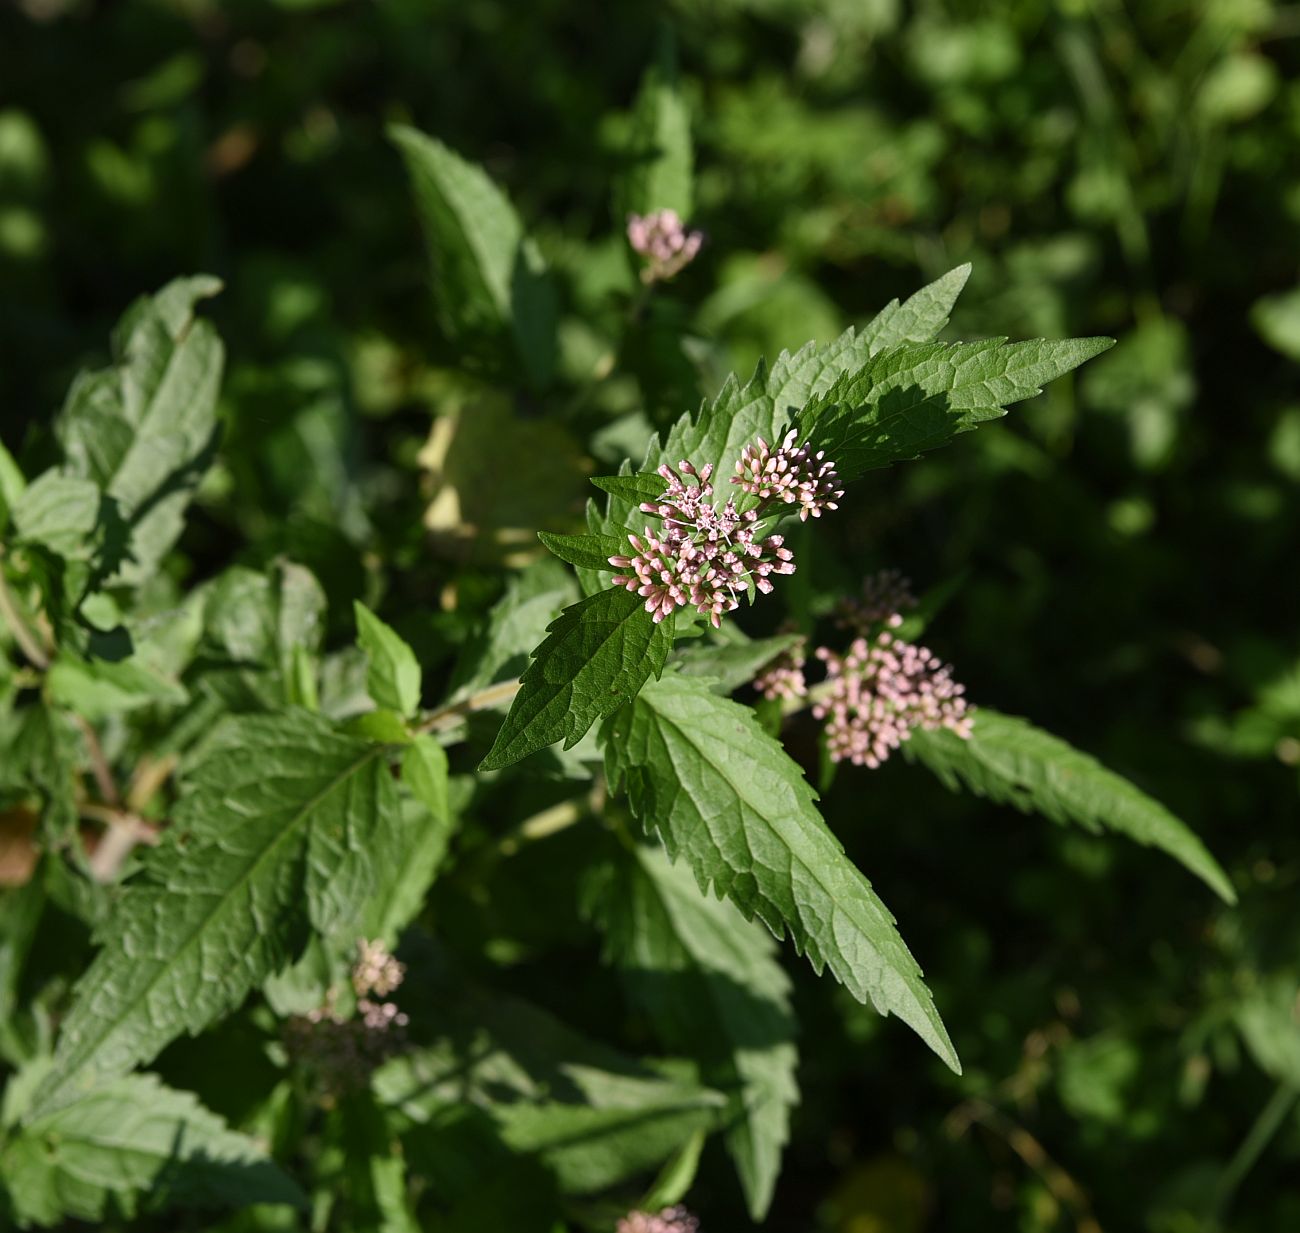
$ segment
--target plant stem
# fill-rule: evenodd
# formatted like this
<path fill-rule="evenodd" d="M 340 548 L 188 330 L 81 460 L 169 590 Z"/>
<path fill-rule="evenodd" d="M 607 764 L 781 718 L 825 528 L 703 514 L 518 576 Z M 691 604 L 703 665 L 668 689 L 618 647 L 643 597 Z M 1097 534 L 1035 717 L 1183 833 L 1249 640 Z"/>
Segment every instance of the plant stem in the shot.
<path fill-rule="evenodd" d="M 0 562 L 0 612 L 23 653 L 33 666 L 42 672 L 48 669 L 50 660 L 22 619 L 10 593 L 4 575 L 2 562 Z"/>
<path fill-rule="evenodd" d="M 959 1138 L 972 1123 L 978 1123 L 1001 1138 L 1007 1145 L 1039 1179 L 1057 1201 L 1071 1213 L 1078 1233 L 1102 1233 L 1101 1227 L 1093 1215 L 1087 1195 L 1075 1180 L 1048 1153 L 1041 1143 L 1026 1129 L 986 1101 L 976 1098 L 966 1102 L 945 1119 L 949 1132 Z"/>
<path fill-rule="evenodd" d="M 107 759 L 93 726 L 82 716 L 72 716 L 86 742 L 91 764 L 91 770 L 102 799 L 108 805 L 114 807 L 119 805 L 121 799 Z"/>
<path fill-rule="evenodd" d="M 1286 1119 L 1300 1095 L 1300 1088 L 1288 1083 L 1282 1083 L 1276 1089 L 1258 1116 L 1219 1179 L 1211 1206 L 1203 1226 L 1204 1233 L 1213 1233 L 1221 1228 L 1221 1222 L 1240 1186 Z"/>
<path fill-rule="evenodd" d="M 132 814 L 118 810 L 104 810 L 99 815 L 109 822 L 88 862 L 89 871 L 98 882 L 105 883 L 115 881 L 126 859 L 139 843 L 154 845 L 160 840 L 158 830 Z M 81 812 L 90 817 L 90 807 L 82 806 Z"/>
<path fill-rule="evenodd" d="M 513 698 L 520 688 L 520 681 L 510 681 L 496 684 L 478 692 L 459 702 L 439 708 L 425 714 L 417 728 L 422 733 L 446 730 L 459 724 L 468 714 L 492 708 Z"/>
<path fill-rule="evenodd" d="M 498 847 L 498 856 L 509 856 L 515 854 L 525 843 L 548 837 L 565 829 L 581 820 L 588 812 L 584 802 L 577 800 L 567 800 L 559 803 L 527 818 L 513 832 L 502 839 Z"/>

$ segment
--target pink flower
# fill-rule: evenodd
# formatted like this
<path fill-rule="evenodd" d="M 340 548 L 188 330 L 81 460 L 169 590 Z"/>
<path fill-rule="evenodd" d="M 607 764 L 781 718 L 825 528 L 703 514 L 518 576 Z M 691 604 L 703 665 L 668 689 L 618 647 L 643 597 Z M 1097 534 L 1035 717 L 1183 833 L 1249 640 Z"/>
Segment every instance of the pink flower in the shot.
<path fill-rule="evenodd" d="M 835 510 L 844 492 L 837 488 L 839 479 L 834 463 L 825 459 L 824 450 L 812 455 L 808 444 L 796 445 L 797 431 L 791 429 L 775 452 L 762 437 L 758 438 L 757 445 L 746 446 L 737 462 L 732 482 L 741 486 L 742 490 L 765 501 L 778 500 L 800 506 L 800 518 L 819 517 L 823 509 Z"/>
<path fill-rule="evenodd" d="M 952 679 L 951 670 L 926 648 L 903 642 L 885 630 L 872 641 L 857 637 L 843 657 L 822 646 L 814 653 L 827 664 L 829 693 L 812 708 L 814 716 L 824 721 L 830 759 L 876 768 L 919 727 L 929 730 L 947 728 L 963 739 L 970 738 L 972 721 L 962 687 Z"/>
<path fill-rule="evenodd" d="M 403 1046 L 409 1018 L 393 1001 L 378 1001 L 396 990 L 404 979 L 405 967 L 388 952 L 382 941 L 358 941 L 358 960 L 350 972 L 359 1018 L 347 1018 L 336 1008 L 333 989 L 323 1006 L 287 1020 L 284 1040 L 291 1054 L 317 1074 L 324 1090 L 334 1093 L 364 1088 L 373 1069 Z"/>
<path fill-rule="evenodd" d="M 682 460 L 677 471 L 665 464 L 657 470 L 668 486 L 657 500 L 641 504 L 641 511 L 662 521 L 658 534 L 648 525 L 641 536 L 628 534 L 634 554 L 607 558 L 617 569 L 631 571 L 614 576 L 613 582 L 641 595 L 656 624 L 678 607 L 691 606 L 708 617 L 716 629 L 723 615 L 739 607 L 738 595 L 752 585 L 765 595 L 773 590 L 772 575 L 794 573 L 793 556 L 780 535 L 758 536 L 756 530 L 761 510 L 738 511 L 733 498 L 721 506 L 713 503 L 712 465 L 697 470 L 688 460 Z"/>
<path fill-rule="evenodd" d="M 641 271 L 641 280 L 647 284 L 672 278 L 694 259 L 703 244 L 704 234 L 697 230 L 687 231 L 676 211 L 668 208 L 642 216 L 631 214 L 627 220 L 627 235 L 631 248 L 648 261 Z"/>
<path fill-rule="evenodd" d="M 673 1207 L 665 1208 L 655 1214 L 635 1210 L 619 1221 L 616 1233 L 698 1233 L 699 1225 L 698 1219 L 689 1213 L 685 1207 L 678 1205 Z"/>
<path fill-rule="evenodd" d="M 754 688 L 770 701 L 801 698 L 807 696 L 808 690 L 804 669 L 806 661 L 806 639 L 801 637 L 790 649 L 780 654 L 767 665 L 753 679 Z"/>

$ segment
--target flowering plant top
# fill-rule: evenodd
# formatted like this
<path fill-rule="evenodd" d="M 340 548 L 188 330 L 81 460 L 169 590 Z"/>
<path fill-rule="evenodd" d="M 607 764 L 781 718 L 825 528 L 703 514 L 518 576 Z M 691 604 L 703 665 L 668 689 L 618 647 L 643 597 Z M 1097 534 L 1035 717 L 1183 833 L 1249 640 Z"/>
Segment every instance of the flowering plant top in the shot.
<path fill-rule="evenodd" d="M 757 526 L 769 511 L 781 504 L 798 505 L 801 521 L 836 508 L 843 494 L 833 462 L 797 443 L 797 431 L 791 430 L 776 451 L 762 438 L 744 448 L 730 481 L 759 500 L 756 506 L 740 511 L 733 496 L 720 507 L 712 501 L 714 464 L 708 463 L 698 469 L 684 458 L 675 470 L 664 463 L 657 470 L 668 486 L 657 500 L 643 502 L 639 510 L 662 521 L 658 534 L 647 525 L 642 535 L 627 535 L 635 553 L 610 555 L 608 564 L 631 572 L 615 575 L 614 582 L 643 597 L 645 609 L 658 624 L 676 608 L 691 605 L 719 628 L 722 615 L 739 607 L 738 594 L 752 586 L 765 595 L 774 590 L 770 576 L 794 573 L 793 554 L 779 533 L 762 537 Z"/>

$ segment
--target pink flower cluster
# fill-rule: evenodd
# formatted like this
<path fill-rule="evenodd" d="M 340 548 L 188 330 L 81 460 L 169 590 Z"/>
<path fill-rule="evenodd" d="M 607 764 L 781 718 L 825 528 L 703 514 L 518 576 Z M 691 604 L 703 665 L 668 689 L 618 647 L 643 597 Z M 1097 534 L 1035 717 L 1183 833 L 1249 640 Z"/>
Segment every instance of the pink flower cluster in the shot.
<path fill-rule="evenodd" d="M 732 482 L 760 498 L 759 506 L 740 512 L 733 497 L 720 507 L 713 502 L 712 464 L 697 469 L 687 460 L 680 461 L 678 471 L 664 464 L 657 470 L 668 486 L 656 501 L 642 503 L 641 510 L 662 520 L 658 534 L 647 525 L 642 535 L 627 536 L 636 554 L 608 557 L 610 565 L 631 572 L 614 576 L 613 582 L 641 595 L 656 624 L 678 607 L 692 605 L 718 628 L 722 615 L 739 607 L 738 592 L 752 584 L 765 595 L 773 590 L 771 575 L 794 573 L 793 555 L 780 535 L 757 536 L 756 525 L 773 503 L 800 503 L 802 517 L 838 507 L 834 501 L 844 494 L 834 487 L 837 478 L 833 464 L 795 444 L 793 432 L 774 454 L 764 442 L 746 448 Z M 752 478 L 755 474 L 782 477 L 762 485 Z M 747 461 L 761 456 L 765 459 L 756 472 Z"/>
<path fill-rule="evenodd" d="M 731 480 L 744 491 L 765 501 L 779 500 L 800 506 L 800 518 L 819 517 L 823 509 L 836 510 L 844 491 L 836 487 L 839 479 L 834 463 L 825 459 L 824 450 L 812 455 L 807 445 L 797 445 L 797 431 L 790 430 L 777 450 L 773 450 L 761 436 L 756 444 L 746 446 L 736 464 L 736 474 Z"/>
<path fill-rule="evenodd" d="M 619 1221 L 616 1233 L 698 1233 L 699 1225 L 698 1218 L 690 1214 L 684 1206 L 679 1205 L 663 1209 L 656 1214 L 634 1211 Z"/>
<path fill-rule="evenodd" d="M 332 994 L 324 1006 L 288 1020 L 284 1033 L 289 1051 L 319 1074 L 324 1087 L 330 1094 L 365 1087 L 372 1069 L 402 1046 L 409 1017 L 392 1001 L 383 1000 L 400 986 L 405 974 L 405 967 L 389 953 L 382 940 L 358 942 L 358 958 L 350 977 L 357 999 L 358 1018 L 347 1018 L 336 1009 Z"/>
<path fill-rule="evenodd" d="M 963 687 L 952 679 L 951 671 L 929 649 L 901 641 L 885 630 L 873 640 L 857 637 L 843 657 L 822 646 L 814 652 L 827 666 L 829 692 L 813 706 L 814 717 L 824 720 L 828 752 L 833 762 L 845 760 L 875 769 L 919 727 L 929 730 L 948 728 L 965 740 L 971 735 L 971 723 Z"/>
<path fill-rule="evenodd" d="M 687 230 L 676 211 L 669 209 L 663 209 L 643 216 L 632 214 L 627 218 L 627 235 L 631 247 L 648 262 L 641 271 L 642 281 L 647 284 L 672 278 L 694 259 L 703 244 L 704 234 L 697 230 Z"/>
<path fill-rule="evenodd" d="M 405 966 L 392 955 L 381 940 L 368 941 L 361 939 L 358 943 L 358 958 L 351 973 L 353 988 L 360 1000 L 371 994 L 386 997 L 400 986 L 405 976 Z"/>
<path fill-rule="evenodd" d="M 887 570 L 865 578 L 860 596 L 839 604 L 837 623 L 854 631 L 857 636 L 843 657 L 824 645 L 813 652 L 827 667 L 827 680 L 810 691 L 804 673 L 806 641 L 802 641 L 770 662 L 753 680 L 754 687 L 768 700 L 794 700 L 812 695 L 814 717 L 824 721 L 828 749 L 831 759 L 876 768 L 918 727 L 928 729 L 947 728 L 966 740 L 971 734 L 972 721 L 962 686 L 954 682 L 950 670 L 929 649 L 900 640 L 893 632 L 903 623 L 902 611 L 917 606 L 911 585 L 899 571 Z"/>
<path fill-rule="evenodd" d="M 806 639 L 802 638 L 766 665 L 753 680 L 754 687 L 768 700 L 791 700 L 806 697 L 808 690 L 804 669 L 806 661 Z"/>

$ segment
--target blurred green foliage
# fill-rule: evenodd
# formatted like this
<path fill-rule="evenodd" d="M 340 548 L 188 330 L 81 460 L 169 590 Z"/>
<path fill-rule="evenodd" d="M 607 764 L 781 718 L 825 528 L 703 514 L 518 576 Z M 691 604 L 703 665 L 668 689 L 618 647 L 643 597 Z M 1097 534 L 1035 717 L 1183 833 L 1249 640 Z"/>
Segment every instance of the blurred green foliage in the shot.
<path fill-rule="evenodd" d="M 975 269 L 952 324 L 956 335 L 1116 335 L 1118 347 L 1007 420 L 916 466 L 871 475 L 799 593 L 849 591 L 869 567 L 898 565 L 924 586 L 969 571 L 934 638 L 978 702 L 1032 717 L 1123 772 L 1183 816 L 1230 870 L 1242 901 L 1230 910 L 1150 854 L 947 794 L 900 764 L 831 786 L 825 816 L 897 914 L 967 1067 L 959 1079 L 846 995 L 792 963 L 803 1094 L 768 1228 L 846 1233 L 1217 1229 L 1269 1233 L 1300 1226 L 1300 1120 L 1274 1093 L 1298 1083 L 1300 660 L 1300 12 L 1269 0 L 1026 0 L 1003 4 L 885 0 L 729 0 L 660 6 L 491 0 L 18 0 L 0 10 L 0 427 L 30 476 L 51 456 L 50 421 L 76 368 L 102 359 L 102 340 L 125 302 L 183 272 L 211 270 L 227 284 L 210 311 L 228 345 L 221 464 L 203 485 L 171 570 L 197 583 L 233 561 L 260 568 L 285 555 L 313 570 L 329 598 L 329 645 L 350 638 L 352 601 L 383 602 L 431 675 L 445 668 L 532 547 L 531 530 L 577 527 L 583 470 L 607 471 L 734 371 L 839 330 L 965 260 Z M 411 123 L 487 169 L 517 205 L 549 266 L 559 305 L 555 372 L 481 419 L 476 360 L 436 312 L 401 158 L 384 133 L 392 122 Z M 696 145 L 694 216 L 709 244 L 688 272 L 640 312 L 606 381 L 634 287 L 611 198 L 638 83 L 672 28 Z M 648 1048 L 636 1011 L 580 975 L 597 950 L 578 918 L 536 910 L 531 888 L 565 882 L 568 839 L 526 850 L 494 875 L 492 908 L 449 886 L 439 910 L 452 940 L 490 942 L 513 987 L 593 1034 Z M 230 1080 L 183 1042 L 162 1063 L 231 1120 L 252 1116 L 257 1075 Z M 720 1151 L 708 1147 L 691 1197 L 708 1231 L 750 1227 Z M 1256 1159 L 1241 1145 L 1271 1109 L 1276 1123 Z M 525 817 L 548 802 L 505 796 L 501 818 Z M 499 494 L 481 491 L 495 464 L 520 481 Z M 151 583 L 161 613 L 183 578 Z"/>

